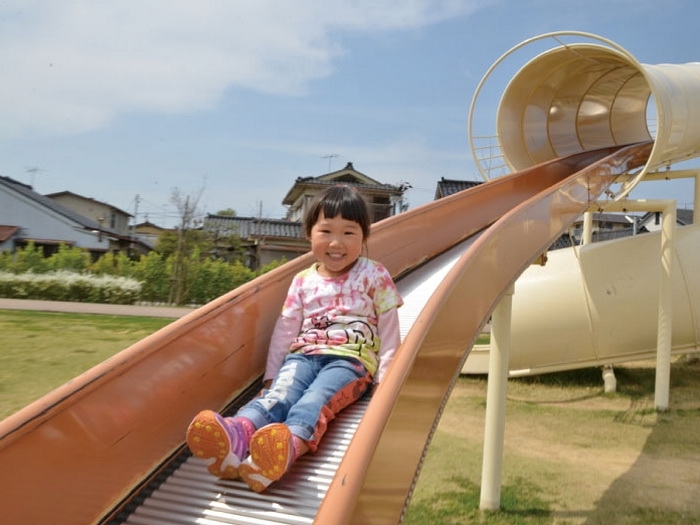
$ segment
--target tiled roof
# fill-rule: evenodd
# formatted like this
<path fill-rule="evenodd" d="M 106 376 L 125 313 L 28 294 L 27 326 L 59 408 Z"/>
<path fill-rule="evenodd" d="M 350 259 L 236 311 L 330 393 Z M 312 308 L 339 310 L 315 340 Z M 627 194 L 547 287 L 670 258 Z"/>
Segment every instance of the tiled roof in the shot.
<path fill-rule="evenodd" d="M 380 189 L 392 191 L 401 191 L 400 187 L 395 185 L 383 183 L 369 184 L 361 182 L 355 178 L 349 177 L 346 179 L 342 178 L 330 179 L 323 179 L 319 177 L 298 177 L 295 182 L 297 184 L 301 184 L 317 186 L 332 186 L 341 183 L 346 183 L 356 187 L 359 189 Z"/>
<path fill-rule="evenodd" d="M 4 225 L 0 225 L 0 242 L 5 242 L 13 236 L 20 230 L 20 226 Z"/>
<path fill-rule="evenodd" d="M 594 212 L 592 215 L 592 221 L 595 223 L 614 223 L 621 224 L 625 226 L 631 226 L 634 220 L 625 214 L 618 213 L 598 212 Z M 579 220 L 582 221 L 584 217 L 580 217 Z"/>
<path fill-rule="evenodd" d="M 345 168 L 319 176 L 297 177 L 294 184 L 282 200 L 282 204 L 287 205 L 292 205 L 302 196 L 307 189 L 312 188 L 322 188 L 341 183 L 349 184 L 357 188 L 361 193 L 368 194 L 376 193 L 381 194 L 393 194 L 398 196 L 402 195 L 406 188 L 403 184 L 399 186 L 390 184 L 381 183 L 356 170 L 350 161 Z"/>
<path fill-rule="evenodd" d="M 688 225 L 693 224 L 694 216 L 694 210 L 682 208 L 678 208 L 676 211 L 676 223 L 680 225 Z M 652 221 L 656 221 L 656 216 L 658 216 L 660 221 L 660 212 L 648 212 L 642 216 L 639 221 L 640 224 L 646 224 Z"/>
<path fill-rule="evenodd" d="M 305 237 L 300 223 L 285 220 L 250 218 L 252 217 L 236 217 L 208 214 L 204 222 L 203 229 L 208 230 L 214 230 L 219 229 L 222 233 L 229 234 L 238 234 L 241 238 L 262 237 L 292 238 L 296 239 Z"/>
<path fill-rule="evenodd" d="M 453 180 L 442 177 L 437 186 L 434 199 L 442 198 L 464 190 L 469 189 L 482 183 L 481 181 Z"/>
<path fill-rule="evenodd" d="M 28 198 L 57 213 L 66 217 L 86 229 L 100 231 L 117 236 L 117 232 L 103 226 L 98 225 L 97 223 L 58 203 L 50 198 L 33 191 L 32 187 L 5 176 L 0 176 L 0 185 L 5 186 L 27 198 Z"/>

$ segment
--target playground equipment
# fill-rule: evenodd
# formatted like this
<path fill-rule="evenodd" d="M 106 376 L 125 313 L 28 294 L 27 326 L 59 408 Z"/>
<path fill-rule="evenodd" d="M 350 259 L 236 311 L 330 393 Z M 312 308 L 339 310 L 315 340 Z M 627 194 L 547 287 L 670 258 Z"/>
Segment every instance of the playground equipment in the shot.
<path fill-rule="evenodd" d="M 545 109 L 515 95 L 518 85 L 540 68 L 536 58 L 506 93 L 499 115 L 501 134 L 521 134 L 520 139 L 502 136 L 504 156 L 517 172 L 375 224 L 370 239 L 370 254 L 384 263 L 395 278 L 407 304 L 401 309 L 403 346 L 373 397 L 338 416 L 320 454 L 304 456 L 286 477 L 261 496 L 242 489 L 238 482 L 214 480 L 183 448 L 184 432 L 194 413 L 204 408 L 235 407 L 259 388 L 270 332 L 293 274 L 310 263 L 310 255 L 296 259 L 210 303 L 102 363 L 0 423 L 0 468 L 4 474 L 0 481 L 0 505 L 7 523 L 257 523 L 382 524 L 400 521 L 439 416 L 474 341 L 493 312 L 498 313 L 521 273 L 579 216 L 622 179 L 622 196 L 655 164 L 693 155 L 700 136 L 694 122 L 673 119 L 678 103 L 664 100 L 681 87 L 688 112 L 694 114 L 698 89 L 682 73 L 661 81 L 638 69 L 660 108 L 657 136 L 617 133 L 637 113 L 623 111 L 622 99 L 599 104 L 599 110 L 616 114 L 607 145 L 565 138 L 565 134 L 605 128 L 592 109 L 587 121 L 564 102 L 563 92 L 549 97 L 564 113 Z M 617 62 L 617 69 L 635 70 L 636 63 L 616 46 L 607 54 L 597 47 L 574 49 L 570 58 L 583 54 L 588 61 Z M 536 100 L 545 100 L 546 92 L 558 93 L 556 79 L 567 84 L 566 68 L 543 83 Z M 553 56 L 566 56 L 571 46 L 544 55 L 542 61 L 557 69 Z M 592 108 L 596 99 L 580 93 L 581 107 Z M 569 126 L 545 122 L 566 113 Z M 640 89 L 623 92 L 639 106 Z M 695 65 L 676 66 L 688 74 Z M 506 123 L 512 119 L 521 123 L 514 128 Z M 624 145 L 630 137 L 640 144 Z"/>
<path fill-rule="evenodd" d="M 700 96 L 700 63 L 647 65 L 639 63 L 629 52 L 609 41 L 588 33 L 566 32 L 543 35 L 521 43 L 499 58 L 488 74 L 515 52 L 539 42 L 553 40 L 561 44 L 538 55 L 521 68 L 506 87 L 495 119 L 501 152 L 490 155 L 501 156 L 513 172 L 544 161 L 600 147 L 654 140 L 654 145 L 645 165 L 619 179 L 617 192 L 612 187 L 601 198 L 592 199 L 589 211 L 660 211 L 669 203 L 629 200 L 628 195 L 641 180 L 661 180 L 682 177 L 695 177 L 695 203 L 700 197 L 699 170 L 671 170 L 672 163 L 696 157 L 700 151 Z M 657 311 L 660 281 L 661 230 L 650 235 L 550 252 L 546 266 L 529 268 L 517 282 L 513 302 L 510 374 L 521 375 L 655 357 L 657 346 Z M 698 350 L 698 316 L 696 268 L 700 257 L 697 228 L 693 226 L 672 233 L 674 270 L 672 279 L 673 351 L 679 353 Z M 487 369 L 487 356 L 475 351 L 465 366 L 466 373 L 484 373 Z M 593 42 L 565 44 L 561 41 L 565 37 L 585 37 Z M 483 157 L 477 164 L 484 178 L 489 178 L 489 166 Z M 470 133 L 475 105 L 488 73 L 476 91 L 470 114 Z M 480 154 L 472 135 L 472 150 L 477 159 Z"/>

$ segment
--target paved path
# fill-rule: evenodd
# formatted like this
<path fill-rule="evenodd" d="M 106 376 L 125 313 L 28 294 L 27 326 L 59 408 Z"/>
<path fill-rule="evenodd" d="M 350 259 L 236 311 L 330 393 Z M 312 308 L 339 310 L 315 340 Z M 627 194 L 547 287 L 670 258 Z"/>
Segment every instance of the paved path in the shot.
<path fill-rule="evenodd" d="M 117 305 L 90 303 L 12 299 L 0 298 L 0 310 L 25 310 L 55 312 L 137 316 L 152 317 L 179 318 L 194 310 L 192 308 L 183 308 L 163 306 Z"/>

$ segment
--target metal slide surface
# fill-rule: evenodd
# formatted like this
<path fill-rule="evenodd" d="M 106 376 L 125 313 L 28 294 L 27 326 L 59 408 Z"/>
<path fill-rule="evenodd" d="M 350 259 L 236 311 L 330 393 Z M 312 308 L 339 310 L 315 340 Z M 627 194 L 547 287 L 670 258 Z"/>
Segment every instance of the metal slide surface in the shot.
<path fill-rule="evenodd" d="M 608 148 L 538 165 L 391 218 L 375 225 L 369 243 L 369 256 L 385 264 L 405 294 L 427 286 L 424 304 L 418 307 L 413 321 L 403 322 L 404 343 L 384 381 L 371 399 L 337 417 L 322 447 L 330 459 L 321 467 L 306 471 L 304 462 L 274 490 L 287 492 L 287 498 L 261 496 L 217 484 L 203 508 L 193 507 L 199 488 L 192 479 L 145 523 L 397 523 L 412 489 L 427 444 L 464 359 L 495 304 L 517 277 L 617 176 L 643 164 L 651 148 L 648 144 L 620 149 Z M 0 503 L 6 523 L 43 523 L 66 524 L 116 521 L 112 512 L 158 470 L 170 473 L 168 462 L 182 450 L 185 428 L 195 413 L 204 408 L 222 409 L 255 385 L 263 371 L 269 335 L 292 276 L 312 261 L 308 254 L 237 289 L 149 336 L 0 423 Z M 241 501 L 253 502 L 253 510 L 245 510 L 243 518 L 230 518 L 227 513 Z M 204 466 L 186 461 L 179 470 L 190 470 L 196 480 L 208 475 Z M 295 505 L 282 522 L 285 500 Z M 346 452 L 332 452 L 335 441 Z M 170 475 L 161 486 L 176 484 Z M 327 481 L 316 480 L 320 471 Z"/>

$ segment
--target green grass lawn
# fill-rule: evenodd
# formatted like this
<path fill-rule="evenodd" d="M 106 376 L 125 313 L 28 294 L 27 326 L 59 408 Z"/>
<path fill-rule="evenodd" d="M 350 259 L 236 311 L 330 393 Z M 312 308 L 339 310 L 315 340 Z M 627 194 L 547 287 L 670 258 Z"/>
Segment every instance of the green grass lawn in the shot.
<path fill-rule="evenodd" d="M 1 336 L 0 351 L 0 419 L 4 418 L 116 353 L 173 321 L 172 319 L 135 317 L 0 310 L 0 332 Z"/>
<path fill-rule="evenodd" d="M 435 524 L 540 525 L 671 525 L 700 524 L 700 361 L 696 358 L 674 358 L 671 377 L 671 406 L 669 411 L 657 414 L 653 404 L 655 375 L 654 362 L 630 363 L 616 367 L 618 392 L 605 395 L 599 369 L 594 368 L 509 380 L 504 455 L 501 491 L 501 510 L 496 512 L 479 511 L 487 380 L 479 377 L 460 377 L 448 402 L 428 452 L 404 524 L 409 525 Z"/>

